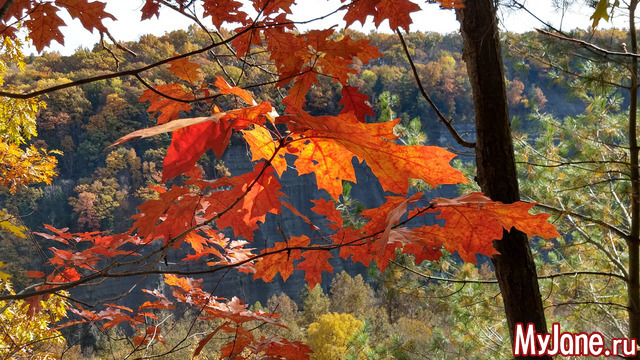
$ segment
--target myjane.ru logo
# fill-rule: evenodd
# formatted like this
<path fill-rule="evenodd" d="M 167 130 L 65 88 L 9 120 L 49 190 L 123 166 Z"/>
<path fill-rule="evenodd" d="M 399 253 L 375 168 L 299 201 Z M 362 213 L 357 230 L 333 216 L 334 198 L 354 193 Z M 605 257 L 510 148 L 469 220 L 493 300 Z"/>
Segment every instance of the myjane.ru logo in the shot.
<path fill-rule="evenodd" d="M 551 333 L 537 333 L 533 323 L 528 323 L 525 328 L 522 323 L 517 323 L 515 329 L 515 338 L 513 351 L 514 356 L 541 356 L 545 355 L 554 356 L 560 355 L 565 356 L 635 356 L 637 352 L 637 339 L 625 339 L 613 338 L 608 347 L 602 334 L 597 332 L 591 333 L 577 333 L 561 332 L 559 323 L 553 323 Z"/>

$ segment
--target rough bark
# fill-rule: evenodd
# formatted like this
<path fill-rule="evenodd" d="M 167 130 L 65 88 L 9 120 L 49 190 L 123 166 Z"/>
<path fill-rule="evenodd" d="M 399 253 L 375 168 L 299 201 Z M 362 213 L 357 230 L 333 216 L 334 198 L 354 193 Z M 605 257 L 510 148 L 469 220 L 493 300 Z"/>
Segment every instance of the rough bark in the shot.
<path fill-rule="evenodd" d="M 463 52 L 472 89 L 475 108 L 477 181 L 481 188 L 491 199 L 505 203 L 511 203 L 519 200 L 518 184 L 507 104 L 501 51 L 494 2 L 490 0 L 466 0 L 463 9 L 457 11 L 464 43 Z M 502 240 L 494 242 L 494 246 L 500 254 L 494 257 L 495 272 L 502 294 L 508 324 L 513 344 L 515 323 L 534 323 L 537 332 L 547 333 L 544 311 L 537 279 L 537 275 L 527 236 L 516 230 L 509 232 L 505 231 Z M 536 359 L 550 359 L 550 357 L 535 357 Z M 517 357 L 522 360 L 534 357 Z"/>

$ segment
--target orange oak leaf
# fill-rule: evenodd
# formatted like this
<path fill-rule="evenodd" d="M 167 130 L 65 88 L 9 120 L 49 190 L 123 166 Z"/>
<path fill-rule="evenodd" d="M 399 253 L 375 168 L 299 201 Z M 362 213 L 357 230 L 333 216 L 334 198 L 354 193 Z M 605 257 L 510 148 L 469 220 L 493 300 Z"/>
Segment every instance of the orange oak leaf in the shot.
<path fill-rule="evenodd" d="M 10 19 L 13 18 L 20 19 L 24 17 L 24 12 L 30 9 L 33 5 L 32 0 L 14 0 L 11 4 L 7 12 L 2 20 L 4 20 L 5 25 L 8 24 Z"/>
<path fill-rule="evenodd" d="M 366 122 L 366 115 L 374 116 L 373 110 L 368 103 L 369 97 L 359 92 L 358 88 L 349 86 L 343 86 L 342 93 L 342 97 L 339 104 L 344 106 L 340 113 L 353 113 L 360 122 Z"/>
<path fill-rule="evenodd" d="M 139 100 L 141 102 L 149 101 L 151 104 L 147 111 L 152 113 L 152 117 L 159 113 L 158 120 L 159 125 L 178 118 L 181 111 L 188 112 L 192 109 L 189 103 L 185 102 L 194 98 L 192 94 L 187 92 L 183 86 L 179 84 L 166 84 L 153 87 L 160 93 L 173 98 L 182 100 L 184 101 L 176 101 L 159 94 L 149 89 L 145 90 Z"/>
<path fill-rule="evenodd" d="M 88 2 L 87 0 L 56 0 L 55 2 L 58 6 L 63 7 L 67 10 L 69 14 L 73 18 L 79 19 L 85 29 L 92 31 L 96 29 L 100 31 L 105 31 L 107 30 L 103 23 L 105 19 L 117 20 L 114 16 L 106 12 L 105 10 L 106 3 L 99 1 Z"/>
<path fill-rule="evenodd" d="M 437 0 L 438 3 L 440 3 L 441 8 L 448 9 L 459 9 L 464 8 L 464 5 L 462 0 Z"/>
<path fill-rule="evenodd" d="M 386 202 L 381 206 L 377 208 L 369 209 L 363 211 L 362 216 L 371 219 L 362 230 L 368 234 L 372 234 L 382 232 L 374 244 L 373 251 L 377 253 L 385 251 L 385 247 L 389 240 L 390 233 L 392 228 L 402 217 L 406 213 L 408 204 L 414 203 L 422 197 L 423 193 L 419 192 L 408 198 L 395 196 L 386 197 Z"/>
<path fill-rule="evenodd" d="M 274 339 L 276 338 L 270 338 L 266 339 L 262 337 L 260 342 L 250 345 L 249 347 L 254 354 L 264 354 L 267 359 L 298 360 L 309 360 L 309 354 L 313 352 L 308 346 L 299 341 L 290 341 L 284 338 Z"/>
<path fill-rule="evenodd" d="M 318 284 L 322 282 L 321 272 L 324 271 L 331 273 L 333 272 L 333 266 L 329 264 L 328 259 L 333 257 L 328 251 L 324 250 L 320 251 L 308 250 L 301 256 L 305 259 L 296 265 L 296 270 L 305 270 L 305 280 L 308 284 L 311 290 Z"/>
<path fill-rule="evenodd" d="M 32 10 L 28 19 L 24 21 L 24 25 L 29 29 L 29 37 L 32 41 L 37 51 L 40 52 L 54 40 L 63 45 L 64 45 L 64 37 L 59 28 L 66 25 L 65 23 L 57 14 L 58 9 L 49 2 L 44 2 L 46 3 L 39 4 Z"/>
<path fill-rule="evenodd" d="M 266 16 L 282 11 L 286 13 L 291 13 L 291 7 L 295 2 L 295 0 L 253 0 L 253 6 L 256 11 L 261 12 Z"/>
<path fill-rule="evenodd" d="M 249 29 L 252 26 L 248 23 L 245 27 L 236 29 L 236 33 L 239 33 L 232 41 L 233 48 L 236 50 L 236 57 L 241 58 L 249 53 L 251 46 L 255 46 L 259 47 L 262 46 L 261 33 L 259 30 L 253 28 Z"/>
<path fill-rule="evenodd" d="M 43 272 L 41 271 L 37 271 L 31 270 L 30 271 L 26 271 L 26 275 L 31 278 L 43 278 L 47 275 Z"/>
<path fill-rule="evenodd" d="M 193 84 L 200 78 L 201 74 L 201 67 L 197 64 L 190 61 L 186 58 L 178 58 L 180 59 L 173 60 L 168 63 L 169 65 L 167 69 L 173 73 L 173 74 L 181 79 Z M 179 55 L 174 53 L 174 57 Z"/>
<path fill-rule="evenodd" d="M 280 273 L 285 282 L 295 269 L 292 261 L 301 259 L 301 250 L 290 248 L 308 246 L 310 241 L 308 237 L 303 235 L 299 237 L 292 237 L 286 242 L 276 242 L 273 247 L 264 250 L 259 254 L 264 255 L 254 265 L 256 271 L 254 274 L 254 279 L 261 279 L 266 282 L 271 282 L 278 272 Z"/>

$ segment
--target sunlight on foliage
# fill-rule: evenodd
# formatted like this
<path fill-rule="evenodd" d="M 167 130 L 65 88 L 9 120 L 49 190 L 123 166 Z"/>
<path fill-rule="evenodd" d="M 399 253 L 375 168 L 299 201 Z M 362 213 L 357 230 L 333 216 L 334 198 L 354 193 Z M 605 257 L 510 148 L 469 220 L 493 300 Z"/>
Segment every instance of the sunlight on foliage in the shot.
<path fill-rule="evenodd" d="M 314 352 L 311 356 L 311 360 L 332 360 L 342 358 L 346 352 L 348 343 L 353 334 L 364 324 L 360 321 L 355 319 L 352 315 L 348 314 L 329 313 L 321 316 L 317 322 L 310 324 L 307 330 L 307 343 Z"/>
<path fill-rule="evenodd" d="M 34 315 L 28 313 L 29 307 L 21 300 L 10 302 L 0 301 L 0 309 L 4 310 L 0 315 L 0 324 L 2 331 L 0 335 L 0 357 L 4 358 L 52 359 L 59 357 L 51 352 L 57 346 L 64 345 L 65 341 L 60 332 L 51 325 L 66 317 L 68 304 L 62 296 L 51 296 L 46 301 L 41 301 L 42 311 Z M 10 282 L 5 279 L 0 279 L 0 287 L 3 293 L 16 294 Z"/>

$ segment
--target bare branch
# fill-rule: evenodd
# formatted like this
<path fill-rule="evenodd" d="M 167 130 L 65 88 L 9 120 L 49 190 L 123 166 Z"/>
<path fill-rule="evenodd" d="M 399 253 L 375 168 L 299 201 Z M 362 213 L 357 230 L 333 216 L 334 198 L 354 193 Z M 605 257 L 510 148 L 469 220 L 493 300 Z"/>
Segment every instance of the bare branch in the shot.
<path fill-rule="evenodd" d="M 545 35 L 559 39 L 565 41 L 576 43 L 586 48 L 592 49 L 606 57 L 609 56 L 620 56 L 632 58 L 640 58 L 640 54 L 631 53 L 627 52 L 619 52 L 607 50 L 599 47 L 591 43 L 581 40 L 573 38 L 552 33 L 551 32 L 536 28 L 535 30 L 540 33 Z"/>
<path fill-rule="evenodd" d="M 535 206 L 542 209 L 554 212 L 560 215 L 568 215 L 573 216 L 585 221 L 591 222 L 597 224 L 614 233 L 626 240 L 630 239 L 630 235 L 625 232 L 621 229 L 617 227 L 602 220 L 596 219 L 589 216 L 578 213 L 572 211 L 561 209 L 551 205 L 541 203 L 537 203 Z"/>
<path fill-rule="evenodd" d="M 412 70 L 413 74 L 423 98 L 427 101 L 438 117 L 439 121 L 443 123 L 459 145 L 469 148 L 475 148 L 476 145 L 475 142 L 470 142 L 463 139 L 453 127 L 450 120 L 445 117 L 426 92 L 418 75 L 417 70 L 408 50 L 408 48 L 403 36 L 400 30 L 396 30 Z"/>

